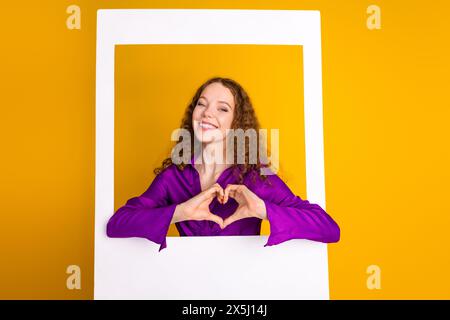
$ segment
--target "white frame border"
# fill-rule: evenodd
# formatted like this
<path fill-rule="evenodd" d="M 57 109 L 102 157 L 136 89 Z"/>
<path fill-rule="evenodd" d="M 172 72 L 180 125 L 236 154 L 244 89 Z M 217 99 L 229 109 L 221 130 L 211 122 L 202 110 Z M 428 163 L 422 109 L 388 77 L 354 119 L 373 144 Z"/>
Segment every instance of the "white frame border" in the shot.
<path fill-rule="evenodd" d="M 278 45 L 303 45 L 304 108 L 306 169 L 306 181 L 308 200 L 316 203 L 325 209 L 325 186 L 324 163 L 322 98 L 321 25 L 320 11 L 278 10 L 178 9 L 100 9 L 97 13 L 96 92 L 96 153 L 95 176 L 95 249 L 105 238 L 105 228 L 106 222 L 114 210 L 114 65 L 115 45 L 122 44 L 247 44 Z M 95 274 L 99 272 L 98 254 L 95 254 Z"/>

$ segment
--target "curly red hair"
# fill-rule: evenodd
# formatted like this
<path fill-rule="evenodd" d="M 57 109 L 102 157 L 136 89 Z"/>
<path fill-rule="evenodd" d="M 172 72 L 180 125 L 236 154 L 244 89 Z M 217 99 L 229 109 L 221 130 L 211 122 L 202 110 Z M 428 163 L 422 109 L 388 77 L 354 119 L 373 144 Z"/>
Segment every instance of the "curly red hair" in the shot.
<path fill-rule="evenodd" d="M 231 129 L 243 129 L 244 131 L 248 129 L 254 129 L 258 134 L 260 125 L 251 101 L 250 97 L 241 85 L 232 79 L 219 77 L 215 77 L 206 81 L 198 88 L 186 110 L 183 117 L 180 128 L 188 130 L 191 136 L 195 138 L 192 119 L 192 114 L 203 91 L 207 86 L 213 83 L 220 83 L 231 91 L 235 101 L 235 105 Z M 245 175 L 249 172 L 255 170 L 261 179 L 266 180 L 267 176 L 261 174 L 261 168 L 265 167 L 269 167 L 269 163 L 263 165 L 260 161 L 259 153 L 257 156 L 257 163 L 250 163 L 250 156 L 249 139 L 245 139 L 245 155 L 243 164 L 237 164 L 237 143 L 234 144 L 234 166 L 238 168 L 239 183 L 242 183 Z M 176 165 L 180 170 L 184 170 L 186 163 L 174 164 L 171 157 L 165 159 L 160 167 L 154 169 L 154 173 L 157 175 L 172 164 Z M 261 140 L 257 133 L 258 153 L 260 149 L 259 147 L 265 148 L 266 144 Z M 194 148 L 194 139 L 191 139 L 191 151 L 193 154 Z M 182 137 L 180 137 L 178 142 L 181 142 Z"/>

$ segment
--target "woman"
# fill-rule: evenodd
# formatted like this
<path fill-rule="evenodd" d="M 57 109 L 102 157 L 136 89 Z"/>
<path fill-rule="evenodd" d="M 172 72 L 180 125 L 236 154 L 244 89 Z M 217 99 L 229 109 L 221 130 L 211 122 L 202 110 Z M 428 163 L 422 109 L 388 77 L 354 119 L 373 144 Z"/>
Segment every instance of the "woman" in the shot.
<path fill-rule="evenodd" d="M 228 153 L 233 149 L 227 143 L 223 143 L 231 129 L 250 129 L 259 130 L 259 125 L 249 97 L 243 88 L 233 80 L 225 78 L 211 78 L 198 89 L 186 111 L 181 127 L 192 134 L 191 149 L 195 152 L 188 163 L 175 164 L 172 158 L 165 159 L 160 168 L 155 169 L 156 177 L 146 191 L 140 196 L 129 199 L 126 204 L 117 210 L 107 223 L 107 236 L 112 237 L 142 237 L 160 244 L 160 250 L 166 247 L 166 236 L 170 225 L 174 222 L 181 236 L 259 235 L 262 220 L 268 220 L 270 224 L 270 235 L 265 246 L 275 245 L 290 239 L 306 239 L 323 242 L 337 242 L 340 238 L 340 230 L 337 224 L 319 205 L 310 203 L 293 194 L 286 184 L 275 174 L 266 175 L 261 173 L 266 165 L 262 164 L 259 159 L 255 162 L 250 160 L 247 138 L 244 161 L 236 161 L 238 154 L 234 153 L 232 165 L 218 160 L 216 146 L 223 146 L 223 155 Z M 197 152 L 195 145 L 201 145 L 201 151 Z M 237 151 L 235 143 L 233 151 Z"/>

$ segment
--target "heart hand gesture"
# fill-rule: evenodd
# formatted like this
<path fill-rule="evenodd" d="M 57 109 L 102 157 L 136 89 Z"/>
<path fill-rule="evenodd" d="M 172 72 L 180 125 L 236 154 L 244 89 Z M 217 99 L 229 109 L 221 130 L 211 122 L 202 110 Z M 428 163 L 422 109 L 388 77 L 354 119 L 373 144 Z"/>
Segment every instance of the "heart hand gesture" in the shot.
<path fill-rule="evenodd" d="M 262 219 L 267 219 L 267 215 L 266 208 L 264 201 L 244 185 L 237 185 L 229 184 L 225 189 L 222 204 L 226 203 L 230 197 L 236 200 L 239 205 L 236 211 L 232 215 L 225 219 L 223 224 L 223 228 L 238 220 L 250 217 L 256 217 Z"/>
<path fill-rule="evenodd" d="M 223 230 L 224 227 L 222 218 L 210 212 L 209 207 L 210 204 L 215 197 L 218 197 L 219 201 L 223 201 L 224 191 L 220 185 L 217 183 L 209 188 L 183 203 L 177 206 L 173 216 L 172 223 L 187 220 L 207 220 L 212 221 L 220 225 Z"/>

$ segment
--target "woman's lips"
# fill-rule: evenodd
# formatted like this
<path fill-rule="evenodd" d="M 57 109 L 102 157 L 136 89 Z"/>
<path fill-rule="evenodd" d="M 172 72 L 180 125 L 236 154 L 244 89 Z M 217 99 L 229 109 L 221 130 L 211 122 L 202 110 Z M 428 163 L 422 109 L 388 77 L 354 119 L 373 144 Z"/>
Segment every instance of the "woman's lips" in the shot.
<path fill-rule="evenodd" d="M 214 125 L 210 123 L 205 122 L 201 122 L 200 121 L 199 126 L 203 131 L 217 129 L 217 126 Z"/>

